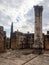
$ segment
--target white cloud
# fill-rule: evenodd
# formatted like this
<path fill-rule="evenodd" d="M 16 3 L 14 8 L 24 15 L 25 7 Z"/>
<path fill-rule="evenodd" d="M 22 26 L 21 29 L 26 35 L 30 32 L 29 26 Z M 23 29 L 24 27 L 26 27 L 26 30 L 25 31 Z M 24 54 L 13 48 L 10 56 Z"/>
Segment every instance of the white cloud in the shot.
<path fill-rule="evenodd" d="M 43 0 L 0 0 L 0 13 L 2 14 L 0 15 L 1 22 L 0 22 L 1 25 L 3 25 L 5 29 L 7 29 L 10 28 L 11 22 L 14 22 L 14 32 L 15 30 L 19 29 L 19 30 L 24 32 L 25 31 L 26 32 L 27 31 L 33 32 L 34 30 L 32 30 L 33 28 L 32 27 L 34 27 L 34 25 L 29 23 L 29 22 L 27 22 L 27 16 L 25 17 L 25 16 L 28 13 L 29 10 L 32 9 L 34 5 L 36 5 L 43 1 Z M 28 16 L 28 19 L 29 19 L 29 16 Z M 5 24 L 7 24 L 6 26 Z M 23 28 L 24 26 L 25 28 Z M 8 33 L 8 30 L 7 33 Z M 1 22 L 3 22 L 1 23 Z M 25 26 L 27 26 L 25 27 Z M 30 12 L 29 12 L 30 13 Z M 1 15 L 2 15 L 2 16 Z M 8 18 L 9 17 L 9 18 Z M 4 24 L 3 23 L 4 23 Z M 26 27 L 27 27 L 27 28 Z"/>

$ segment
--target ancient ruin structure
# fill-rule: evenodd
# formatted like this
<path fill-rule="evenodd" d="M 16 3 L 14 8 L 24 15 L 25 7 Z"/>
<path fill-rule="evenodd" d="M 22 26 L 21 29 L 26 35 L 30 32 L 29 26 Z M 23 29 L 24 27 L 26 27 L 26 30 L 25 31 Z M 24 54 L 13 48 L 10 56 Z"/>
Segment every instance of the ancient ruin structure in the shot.
<path fill-rule="evenodd" d="M 34 6 L 35 16 L 35 28 L 34 39 L 34 43 L 33 47 L 37 49 L 39 48 L 43 48 L 43 42 L 42 29 L 42 14 L 43 8 L 44 7 L 40 6 L 36 5 L 38 6 Z"/>
<path fill-rule="evenodd" d="M 44 48 L 48 50 L 49 48 L 49 32 L 48 30 L 46 35 L 44 35 Z"/>
<path fill-rule="evenodd" d="M 10 41 L 11 49 L 19 49 L 24 48 L 22 49 L 27 48 L 33 48 L 34 38 L 34 34 L 33 33 L 29 33 L 28 35 L 28 33 L 24 33 L 17 31 L 13 32 L 13 24 L 12 22 L 11 29 L 11 37 Z"/>
<path fill-rule="evenodd" d="M 11 25 L 11 31 L 10 38 L 6 38 L 6 33 L 3 28 L 4 27 L 0 26 L 0 52 L 2 52 L 7 51 L 5 50 L 10 48 L 11 49 L 27 49 L 27 48 L 35 50 L 32 52 L 37 52 L 37 50 L 40 52 L 42 52 L 43 49 L 45 49 L 49 50 L 49 32 L 48 30 L 46 35 L 42 33 L 42 15 L 43 7 L 41 6 L 36 5 L 38 6 L 34 6 L 35 16 L 35 33 L 23 33 L 19 31 L 18 30 L 13 32 L 13 22 Z M 42 51 L 39 51 L 40 50 Z"/>
<path fill-rule="evenodd" d="M 4 31 L 2 26 L 0 26 L 0 52 L 4 52 L 6 49 L 6 32 Z"/>
<path fill-rule="evenodd" d="M 11 48 L 14 49 L 26 48 L 30 48 L 41 49 L 46 49 L 44 48 L 49 49 L 49 34 L 45 35 L 42 33 L 42 15 L 43 7 L 41 6 L 36 5 L 38 6 L 34 6 L 35 16 L 35 33 L 34 34 L 32 33 L 24 33 L 17 31 L 13 32 L 13 24 L 12 22 L 11 28 L 11 32 L 10 45 Z"/>

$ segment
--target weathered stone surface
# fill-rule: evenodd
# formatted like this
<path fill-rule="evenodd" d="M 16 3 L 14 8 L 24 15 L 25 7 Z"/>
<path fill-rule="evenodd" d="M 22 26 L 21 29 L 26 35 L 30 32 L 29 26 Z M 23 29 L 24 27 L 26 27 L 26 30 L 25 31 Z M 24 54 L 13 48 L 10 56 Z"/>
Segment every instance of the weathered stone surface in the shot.
<path fill-rule="evenodd" d="M 49 65 L 49 54 L 43 54 L 45 55 L 40 55 L 33 59 L 24 65 Z"/>
<path fill-rule="evenodd" d="M 2 26 L 0 26 L 0 52 L 4 52 L 6 48 L 6 44 L 5 46 L 6 40 L 6 32 L 4 31 Z"/>
<path fill-rule="evenodd" d="M 1 64 L 8 65 L 12 65 L 10 64 L 15 65 L 21 65 L 28 61 L 37 55 L 31 54 L 26 55 L 22 54 L 25 52 L 25 54 L 28 50 L 27 51 L 25 50 L 10 50 L 12 51 L 8 51 L 5 53 L 0 54 L 0 64 L 3 65 Z M 29 51 L 30 51 L 31 50 L 29 50 Z"/>
<path fill-rule="evenodd" d="M 46 35 L 45 36 L 45 49 L 47 49 L 48 51 L 49 47 L 49 34 L 48 34 Z"/>
<path fill-rule="evenodd" d="M 0 56 L 0 65 L 49 65 L 49 51 L 45 51 L 45 53 L 41 55 L 32 54 L 32 50 L 28 50 L 31 51 L 30 54 L 26 55 L 22 54 L 28 52 L 27 48 L 26 50 L 7 50 L 7 52 L 5 53 L 1 53 Z"/>
<path fill-rule="evenodd" d="M 42 15 L 43 7 L 41 6 L 34 6 L 35 14 L 35 30 L 34 39 L 34 43 L 33 47 L 35 48 L 39 48 L 39 47 L 43 48 L 43 42 L 42 29 Z"/>

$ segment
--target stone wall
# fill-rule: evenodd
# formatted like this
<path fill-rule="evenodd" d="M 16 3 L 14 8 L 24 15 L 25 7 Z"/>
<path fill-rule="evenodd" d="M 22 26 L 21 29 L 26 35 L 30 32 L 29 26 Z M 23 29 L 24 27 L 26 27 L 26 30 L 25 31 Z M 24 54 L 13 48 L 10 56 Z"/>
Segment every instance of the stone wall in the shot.
<path fill-rule="evenodd" d="M 4 31 L 2 26 L 0 26 L 0 52 L 4 52 L 6 48 L 6 32 Z"/>
<path fill-rule="evenodd" d="M 45 35 L 45 49 L 48 50 L 49 50 L 49 35 Z"/>
<path fill-rule="evenodd" d="M 28 48 L 33 48 L 34 38 L 34 34 L 33 33 L 27 34 L 29 33 L 25 34 L 23 33 L 16 31 L 18 32 L 14 32 L 12 35 L 11 40 L 11 48 L 14 49 L 20 49 L 23 48 L 21 49 Z"/>

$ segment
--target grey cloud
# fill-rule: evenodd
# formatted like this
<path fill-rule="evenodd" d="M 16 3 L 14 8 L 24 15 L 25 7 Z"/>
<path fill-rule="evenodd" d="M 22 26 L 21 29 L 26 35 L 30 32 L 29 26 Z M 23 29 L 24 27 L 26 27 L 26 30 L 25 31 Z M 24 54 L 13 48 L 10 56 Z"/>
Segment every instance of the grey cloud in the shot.
<path fill-rule="evenodd" d="M 21 20 L 19 16 L 17 16 L 16 21 L 17 22 L 19 22 Z"/>
<path fill-rule="evenodd" d="M 24 28 L 24 29 L 29 27 L 27 25 L 23 25 L 22 28 Z"/>
<path fill-rule="evenodd" d="M 34 25 L 34 8 L 32 8 L 26 13 L 28 14 L 25 14 L 27 24 L 32 25 Z"/>
<path fill-rule="evenodd" d="M 2 26 L 7 25 L 5 26 L 9 25 L 9 23 L 11 20 L 10 16 L 6 15 L 1 11 L 0 12 L 0 24 L 4 25 Z"/>
<path fill-rule="evenodd" d="M 49 9 L 48 4 L 49 6 L 49 0 L 44 0 L 43 7 L 43 26 L 44 30 L 42 30 L 47 32 L 48 29 L 49 31 L 48 25 L 49 27 Z"/>
<path fill-rule="evenodd" d="M 16 8 L 20 6 L 18 5 L 21 5 L 23 1 L 24 0 L 0 0 L 0 4 L 2 4 L 8 7 L 10 6 L 11 7 Z"/>

